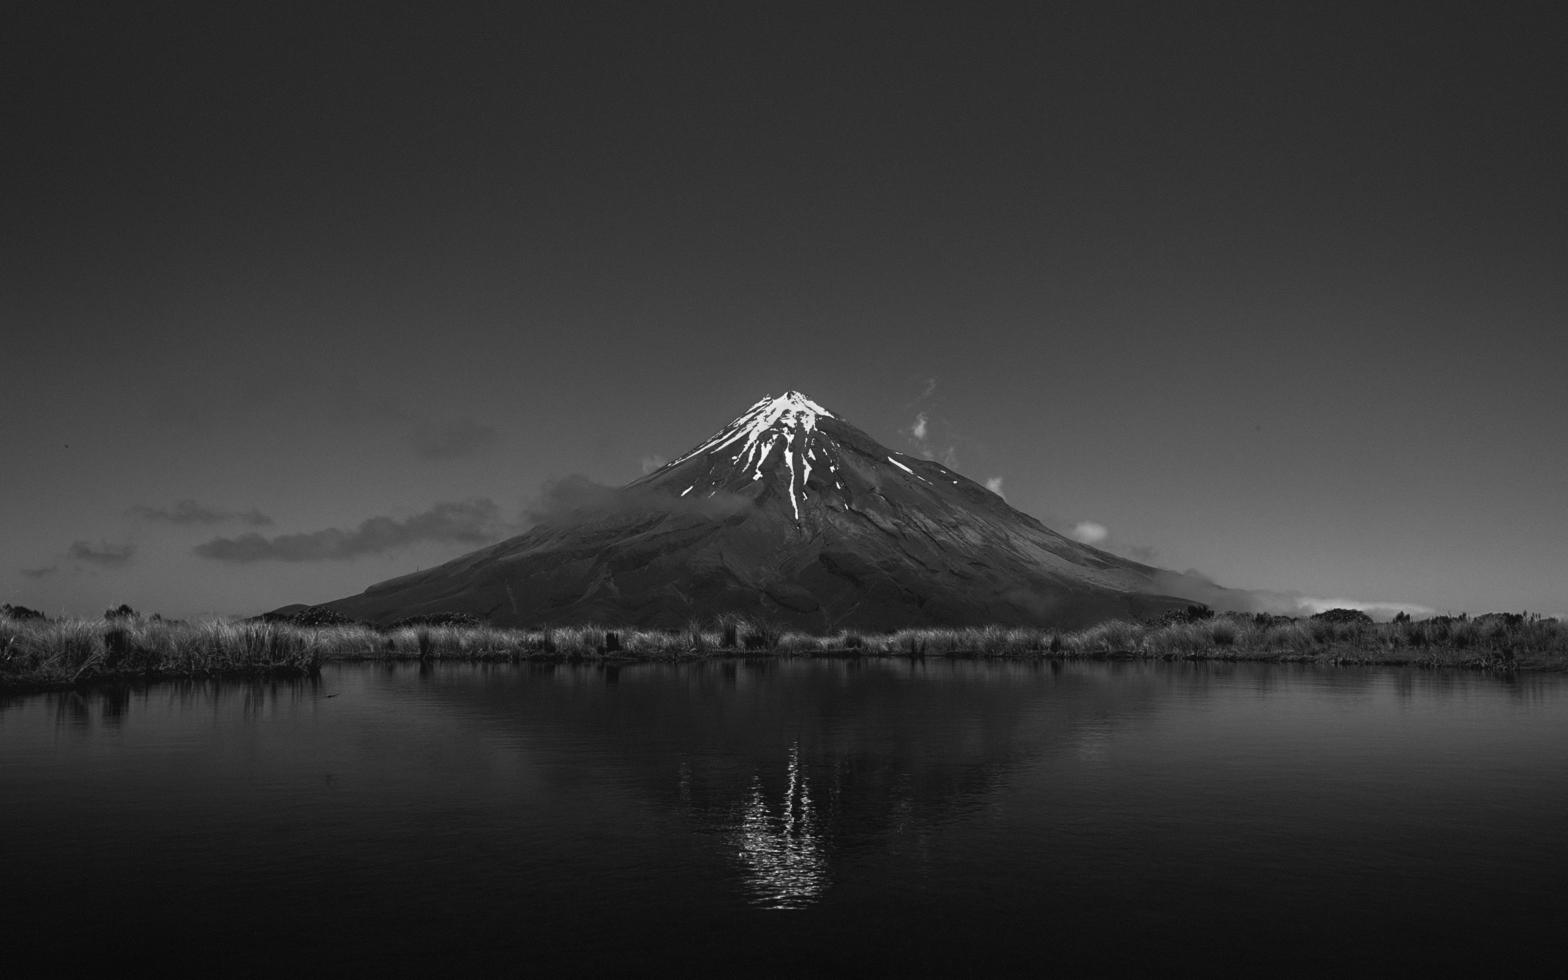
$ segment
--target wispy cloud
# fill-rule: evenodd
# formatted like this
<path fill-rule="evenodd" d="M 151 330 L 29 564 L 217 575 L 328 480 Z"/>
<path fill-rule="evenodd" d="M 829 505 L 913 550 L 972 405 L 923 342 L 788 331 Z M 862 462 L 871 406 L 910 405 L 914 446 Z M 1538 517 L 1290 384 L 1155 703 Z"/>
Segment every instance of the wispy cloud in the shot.
<path fill-rule="evenodd" d="M 1109 536 L 1109 529 L 1102 524 L 1087 520 L 1078 522 L 1068 531 L 1068 536 L 1084 544 L 1097 545 L 1106 541 Z"/>
<path fill-rule="evenodd" d="M 525 524 L 533 525 L 560 519 L 575 512 L 613 507 L 619 497 L 616 488 L 598 483 L 578 473 L 544 481 L 538 494 L 524 505 L 522 515 Z"/>
<path fill-rule="evenodd" d="M 999 476 L 993 476 L 985 480 L 984 485 L 988 490 L 1006 500 L 1003 488 L 1003 477 Z"/>
<path fill-rule="evenodd" d="M 656 454 L 650 454 L 641 458 L 640 462 L 641 472 L 646 475 L 651 473 L 665 466 L 668 462 L 668 458 L 662 455 Z"/>
<path fill-rule="evenodd" d="M 1253 592 L 1259 601 L 1271 606 L 1285 606 L 1291 611 L 1283 614 L 1302 616 L 1309 616 L 1332 609 L 1341 608 L 1358 610 L 1366 613 L 1374 619 L 1388 620 L 1402 612 L 1417 619 L 1430 617 L 1437 614 L 1437 610 L 1431 607 L 1413 603 L 1356 599 L 1352 598 L 1329 598 L 1282 593 Z"/>
<path fill-rule="evenodd" d="M 1106 524 L 1092 520 L 1080 520 L 1073 523 L 1065 533 L 1069 537 L 1084 544 L 1129 558 L 1144 564 L 1154 564 L 1159 558 L 1158 550 L 1146 545 L 1126 542 L 1119 539 Z"/>
<path fill-rule="evenodd" d="M 901 432 L 915 453 L 923 458 L 938 461 L 952 470 L 958 468 L 956 442 L 951 435 L 950 428 L 938 414 L 928 405 L 938 386 L 937 378 L 929 377 L 921 380 L 922 389 L 910 405 L 917 410 L 910 424 L 902 428 Z"/>
<path fill-rule="evenodd" d="M 1387 620 L 1402 612 L 1418 619 L 1430 617 L 1438 612 L 1431 607 L 1411 602 L 1370 600 L 1347 597 L 1318 597 L 1295 592 L 1222 587 L 1211 578 L 1193 568 L 1183 572 L 1159 571 L 1155 580 L 1168 594 L 1203 603 L 1217 610 L 1301 617 L 1309 616 L 1335 608 L 1357 609 L 1378 620 Z"/>
<path fill-rule="evenodd" d="M 72 543 L 67 552 L 67 558 L 103 567 L 119 567 L 128 564 L 135 554 L 135 546 L 131 544 L 112 544 L 101 541 L 95 546 L 85 541 L 78 540 Z"/>
<path fill-rule="evenodd" d="M 959 461 L 955 445 L 949 440 L 939 440 L 933 431 L 937 423 L 929 414 L 923 412 L 917 414 L 909 426 L 902 430 L 916 454 L 925 459 L 938 461 L 950 469 L 957 469 Z"/>
<path fill-rule="evenodd" d="M 407 440 L 422 458 L 440 460 L 475 456 L 492 449 L 500 439 L 495 427 L 466 416 L 462 416 L 443 423 L 419 422 L 407 435 Z"/>
<path fill-rule="evenodd" d="M 41 579 L 55 574 L 59 571 L 58 566 L 47 566 L 35 568 L 25 568 L 19 569 L 20 573 L 25 577 L 32 579 Z"/>
<path fill-rule="evenodd" d="M 274 523 L 272 519 L 255 508 L 245 511 L 235 511 L 205 506 L 191 499 L 181 499 L 168 508 L 137 505 L 129 509 L 129 515 L 144 520 L 181 525 L 209 525 L 230 522 L 236 522 L 251 526 L 269 526 Z"/>
<path fill-rule="evenodd" d="M 689 497 L 675 497 L 642 488 L 617 488 L 601 484 L 577 473 L 545 481 L 536 497 L 524 505 L 522 516 L 526 526 L 548 523 L 567 524 L 614 514 L 635 513 L 699 514 L 709 516 L 723 516 L 743 511 L 751 505 L 746 497 L 721 491 L 712 496 L 695 494 Z"/>
<path fill-rule="evenodd" d="M 267 537 L 253 532 L 235 537 L 217 537 L 194 548 L 196 554 L 204 558 L 233 563 L 248 563 L 264 561 L 303 562 L 351 560 L 423 542 L 435 542 L 480 545 L 492 542 L 511 529 L 500 520 L 499 507 L 487 498 L 476 498 L 468 501 L 439 503 L 424 512 L 402 520 L 381 516 L 369 518 L 352 529 L 331 528 L 310 532 Z"/>

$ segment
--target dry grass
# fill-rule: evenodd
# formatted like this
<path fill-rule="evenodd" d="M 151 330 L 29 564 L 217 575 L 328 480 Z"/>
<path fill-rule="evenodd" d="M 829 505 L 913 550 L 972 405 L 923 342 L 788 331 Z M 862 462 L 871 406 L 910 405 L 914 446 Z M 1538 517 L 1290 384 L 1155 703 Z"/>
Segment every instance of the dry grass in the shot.
<path fill-rule="evenodd" d="M 1076 631 L 1002 627 L 920 628 L 881 633 L 848 629 L 822 635 L 785 629 L 732 615 L 709 624 L 694 622 L 679 630 L 628 629 L 590 625 L 525 630 L 472 626 L 406 626 L 384 630 L 361 625 L 304 626 L 275 622 L 209 620 L 192 623 L 131 616 L 108 619 L 23 619 L 0 614 L 0 687 L 56 686 L 102 680 L 242 674 L 310 674 L 326 661 L 367 660 L 683 659 L 713 655 L 1058 657 L 1071 658 L 1219 659 L 1513 668 L 1568 669 L 1568 623 L 1518 614 L 1377 624 L 1222 615 L 1194 621 L 1157 624 L 1111 621 Z"/>

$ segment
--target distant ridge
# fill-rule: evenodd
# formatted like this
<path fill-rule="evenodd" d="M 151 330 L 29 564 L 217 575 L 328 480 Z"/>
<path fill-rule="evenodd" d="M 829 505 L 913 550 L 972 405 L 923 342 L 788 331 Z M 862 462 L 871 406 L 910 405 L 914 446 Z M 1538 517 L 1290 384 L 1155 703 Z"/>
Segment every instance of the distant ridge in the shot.
<path fill-rule="evenodd" d="M 1172 593 L 1182 577 L 1074 542 L 1008 505 L 1000 496 L 939 463 L 894 451 L 796 390 L 760 400 L 687 453 L 602 499 L 506 540 L 430 569 L 392 579 L 324 606 L 349 616 L 381 625 L 411 616 L 445 613 L 474 614 L 500 626 L 565 625 L 592 622 L 644 627 L 677 627 L 730 612 L 766 619 L 783 627 L 815 630 L 985 624 L 1078 627 L 1113 617 L 1156 616 L 1192 601 Z"/>

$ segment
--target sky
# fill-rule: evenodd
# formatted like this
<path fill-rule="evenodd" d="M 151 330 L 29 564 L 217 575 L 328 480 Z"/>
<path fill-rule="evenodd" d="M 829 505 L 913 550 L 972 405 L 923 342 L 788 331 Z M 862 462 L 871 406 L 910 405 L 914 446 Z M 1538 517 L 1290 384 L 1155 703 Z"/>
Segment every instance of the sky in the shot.
<path fill-rule="evenodd" d="M 892 448 L 937 457 L 1054 527 L 1107 549 L 1246 589 L 1437 611 L 1568 611 L 1568 141 L 1565 19 L 1555 4 L 1066 3 L 976 11 L 971 5 L 625 4 L 46 4 L 9 6 L 1 53 L 1 208 L 0 599 L 57 614 L 94 614 L 119 603 L 176 616 L 250 614 L 293 602 L 323 602 L 522 531 L 549 488 L 572 476 L 618 486 L 694 446 L 763 396 L 796 388 Z"/>

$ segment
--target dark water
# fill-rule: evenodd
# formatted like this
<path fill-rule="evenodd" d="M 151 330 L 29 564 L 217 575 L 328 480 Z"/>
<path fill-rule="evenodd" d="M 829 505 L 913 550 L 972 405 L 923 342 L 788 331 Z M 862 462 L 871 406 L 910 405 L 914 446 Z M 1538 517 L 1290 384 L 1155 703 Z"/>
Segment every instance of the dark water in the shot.
<path fill-rule="evenodd" d="M 1461 673 L 1216 665 L 1018 664 L 872 661 L 711 662 L 691 666 L 336 666 L 316 682 L 164 685 L 122 692 L 34 696 L 0 703 L 0 914 L 7 958 L 42 954 L 62 973 L 90 966 L 229 974 L 522 972 L 585 973 L 907 974 L 1258 970 L 1276 974 L 1385 974 L 1419 969 L 1558 974 L 1568 901 L 1568 685 L 1556 678 L 1501 679 Z"/>

